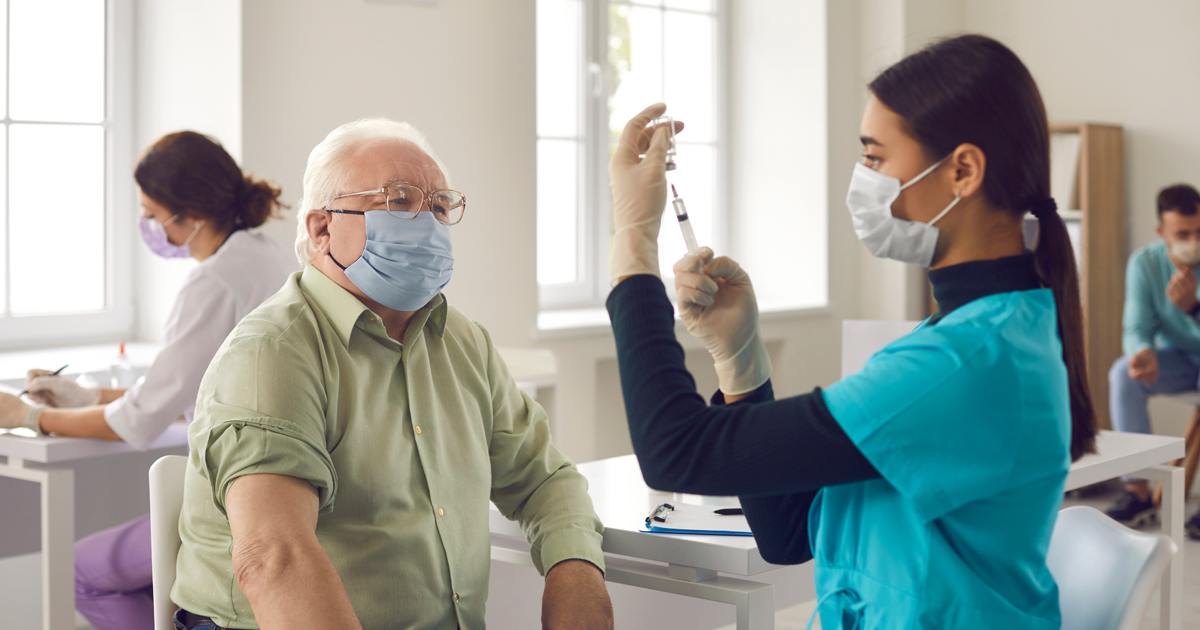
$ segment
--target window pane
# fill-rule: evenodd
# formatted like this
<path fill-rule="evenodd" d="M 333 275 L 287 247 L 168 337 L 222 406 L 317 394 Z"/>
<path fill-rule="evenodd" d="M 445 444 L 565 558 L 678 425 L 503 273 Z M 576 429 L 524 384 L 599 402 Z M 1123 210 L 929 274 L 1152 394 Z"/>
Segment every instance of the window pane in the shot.
<path fill-rule="evenodd" d="M 680 197 L 684 199 L 689 217 L 699 245 L 713 247 L 714 229 L 714 208 L 719 188 L 716 181 L 716 150 L 710 146 L 696 145 L 686 147 L 687 154 L 685 164 L 683 152 L 685 147 L 680 147 L 679 168 L 668 175 L 668 180 L 675 185 Z M 671 197 L 668 192 L 668 206 L 663 216 L 659 241 L 660 270 L 665 275 L 672 275 L 672 267 L 687 251 L 680 227 L 670 204 Z"/>
<path fill-rule="evenodd" d="M 681 9 L 693 11 L 712 12 L 716 11 L 715 0 L 665 0 L 665 7 L 672 9 Z"/>
<path fill-rule="evenodd" d="M 710 142 L 716 140 L 715 99 L 714 79 L 716 72 L 715 47 L 715 18 L 699 14 L 667 11 L 665 15 L 665 99 L 672 115 L 686 123 L 686 129 L 680 136 L 680 142 Z"/>
<path fill-rule="evenodd" d="M 536 9 L 537 31 L 537 130 L 538 136 L 579 137 L 580 131 L 582 82 L 583 76 L 583 0 L 538 0 Z"/>
<path fill-rule="evenodd" d="M 618 138 L 626 122 L 649 105 L 663 100 L 663 87 L 662 10 L 652 9 L 619 4 L 610 6 L 609 19 L 609 63 L 612 68 L 609 107 L 609 125 L 612 138 Z"/>
<path fill-rule="evenodd" d="M 579 168 L 582 143 L 574 141 L 554 140 L 539 140 L 537 155 L 537 272 L 540 285 L 578 282 L 579 201 Z"/>
<path fill-rule="evenodd" d="M 11 40 L 10 112 L 13 119 L 64 122 L 103 122 L 105 108 L 105 0 L 10 0 Z"/>
<path fill-rule="evenodd" d="M 61 125 L 18 125 L 11 125 L 9 144 L 9 208 L 11 265 L 11 310 L 13 314 L 41 314 L 101 310 L 105 305 L 105 153 L 104 128 L 97 126 Z"/>
<path fill-rule="evenodd" d="M 6 298 L 7 294 L 6 286 L 7 280 L 7 250 L 8 242 L 6 224 L 4 220 L 5 210 L 4 206 L 6 197 L 5 190 L 6 179 L 0 175 L 0 315 L 7 314 Z M 0 125 L 0 174 L 6 173 L 4 148 L 7 126 Z"/>

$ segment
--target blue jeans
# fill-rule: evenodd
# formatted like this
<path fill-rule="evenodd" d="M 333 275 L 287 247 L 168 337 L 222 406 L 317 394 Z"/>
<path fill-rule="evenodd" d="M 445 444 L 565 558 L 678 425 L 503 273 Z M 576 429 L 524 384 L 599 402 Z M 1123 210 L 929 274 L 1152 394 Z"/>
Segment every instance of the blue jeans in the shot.
<path fill-rule="evenodd" d="M 1128 372 L 1130 357 L 1122 357 L 1116 361 L 1109 372 L 1110 392 L 1110 410 L 1114 431 L 1150 434 L 1151 428 L 1147 405 L 1149 396 L 1194 391 L 1200 388 L 1200 356 L 1174 349 L 1161 348 L 1157 350 L 1158 368 L 1158 380 L 1153 383 L 1145 383 L 1131 378 Z"/>
<path fill-rule="evenodd" d="M 183 609 L 177 610 L 173 618 L 174 626 L 176 630 L 188 630 L 184 617 L 186 613 Z M 193 630 L 229 630 L 220 627 L 214 624 L 201 624 L 193 626 Z"/>

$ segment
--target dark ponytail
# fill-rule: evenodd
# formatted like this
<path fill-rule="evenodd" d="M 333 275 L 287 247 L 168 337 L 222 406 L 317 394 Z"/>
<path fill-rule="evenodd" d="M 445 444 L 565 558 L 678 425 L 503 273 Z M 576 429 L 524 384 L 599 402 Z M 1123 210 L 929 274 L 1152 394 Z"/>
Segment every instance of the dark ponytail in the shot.
<path fill-rule="evenodd" d="M 260 226 L 277 215 L 279 209 L 286 206 L 280 202 L 280 189 L 243 173 L 231 156 L 213 139 L 193 131 L 182 131 L 163 136 L 144 152 L 135 169 L 134 177 L 143 193 L 175 214 L 183 213 L 210 222 L 217 231 L 227 232 Z"/>
<path fill-rule="evenodd" d="M 1074 254 L 1066 227 L 1050 199 L 1049 129 L 1044 105 L 1035 81 L 1019 58 L 1000 42 L 980 35 L 966 35 L 937 42 L 888 68 L 869 85 L 874 96 L 905 120 L 908 134 L 918 141 L 931 161 L 943 158 L 965 142 L 978 146 L 988 159 L 982 191 L 990 203 L 1020 219 L 1032 209 L 1039 221 L 1039 235 L 1034 258 L 1041 281 L 1054 293 L 1064 360 L 1068 376 L 1072 426 L 1071 460 L 1095 451 L 1095 416 L 1088 386 L 1080 292 Z"/>

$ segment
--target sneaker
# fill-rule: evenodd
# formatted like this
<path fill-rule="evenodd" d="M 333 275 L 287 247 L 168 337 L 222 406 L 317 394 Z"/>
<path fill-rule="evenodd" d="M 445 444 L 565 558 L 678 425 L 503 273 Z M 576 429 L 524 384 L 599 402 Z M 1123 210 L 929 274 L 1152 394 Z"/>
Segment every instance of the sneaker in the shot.
<path fill-rule="evenodd" d="M 1198 511 L 1185 523 L 1185 530 L 1189 538 L 1196 540 L 1200 540 L 1200 511 Z"/>
<path fill-rule="evenodd" d="M 1105 513 L 1111 518 L 1131 528 L 1139 528 L 1153 522 L 1156 518 L 1156 510 L 1153 502 L 1149 497 L 1145 500 L 1141 499 L 1133 492 L 1125 491 L 1111 508 Z M 1200 522 L 1196 522 L 1199 527 Z"/>

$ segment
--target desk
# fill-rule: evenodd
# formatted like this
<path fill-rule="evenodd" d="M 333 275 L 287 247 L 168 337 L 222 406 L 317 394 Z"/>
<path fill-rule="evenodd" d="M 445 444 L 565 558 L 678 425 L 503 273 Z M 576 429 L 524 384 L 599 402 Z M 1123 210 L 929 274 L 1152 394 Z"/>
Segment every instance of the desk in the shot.
<path fill-rule="evenodd" d="M 737 609 L 737 630 L 774 630 L 774 585 L 721 575 L 753 576 L 778 567 L 763 560 L 753 537 L 651 535 L 637 531 L 650 509 L 665 501 L 719 505 L 736 505 L 736 498 L 702 497 L 656 492 L 645 485 L 635 457 L 630 455 L 578 465 L 579 470 L 589 481 L 589 494 L 606 529 L 602 546 L 608 566 L 607 581 L 736 605 Z M 1182 438 L 1102 431 L 1097 439 L 1098 453 L 1082 458 L 1072 465 L 1066 481 L 1067 491 L 1123 475 L 1141 476 L 1164 483 L 1163 518 L 1164 532 L 1182 547 L 1184 497 L 1182 469 L 1161 465 L 1182 457 L 1184 448 Z M 505 518 L 492 506 L 490 522 L 493 560 L 532 566 L 527 545 L 518 525 Z M 1163 584 L 1162 615 L 1166 627 L 1179 630 L 1182 596 L 1182 554 L 1171 561 L 1170 577 Z M 668 563 L 666 567 L 644 561 Z"/>
<path fill-rule="evenodd" d="M 51 437 L 27 438 L 0 434 L 0 455 L 7 459 L 0 467 L 0 476 L 29 481 L 40 484 L 42 584 L 42 617 L 44 630 L 73 630 L 75 624 L 74 587 L 75 499 L 74 470 L 49 466 L 87 458 L 113 456 L 137 451 L 125 443 L 84 439 Z M 187 445 L 187 426 L 182 422 L 175 422 L 147 450 L 172 449 Z"/>

